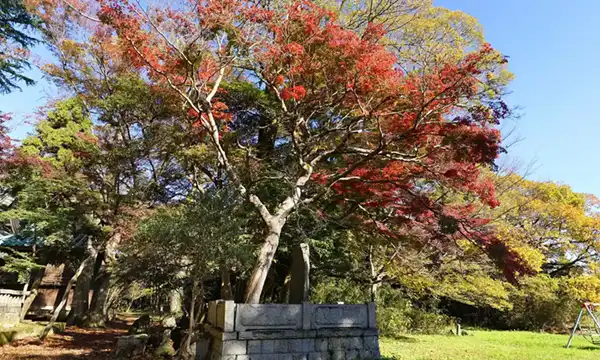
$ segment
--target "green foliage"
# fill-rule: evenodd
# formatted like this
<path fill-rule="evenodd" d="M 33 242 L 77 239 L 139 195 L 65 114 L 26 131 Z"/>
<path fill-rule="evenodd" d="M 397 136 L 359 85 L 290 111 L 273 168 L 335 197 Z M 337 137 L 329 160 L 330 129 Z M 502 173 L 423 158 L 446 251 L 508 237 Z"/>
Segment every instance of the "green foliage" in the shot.
<path fill-rule="evenodd" d="M 540 275 L 541 276 L 529 277 L 522 280 L 520 289 L 514 293 L 511 299 L 514 305 L 513 311 L 506 313 L 509 327 L 527 330 L 541 330 L 558 329 L 563 330 L 567 327 L 572 325 L 572 321 L 577 314 L 578 303 L 575 299 L 564 293 L 561 289 L 561 280 L 546 276 Z"/>
<path fill-rule="evenodd" d="M 399 338 L 408 333 L 421 334 L 444 334 L 450 332 L 454 323 L 453 319 L 446 315 L 417 308 L 408 300 L 402 300 L 391 306 L 378 306 L 377 311 L 377 321 L 381 336 L 393 338 Z"/>
<path fill-rule="evenodd" d="M 37 264 L 35 257 L 29 253 L 17 251 L 9 247 L 0 247 L 0 258 L 4 261 L 4 265 L 1 267 L 2 271 L 9 273 L 16 273 L 18 276 L 18 281 L 21 283 L 26 283 L 29 279 L 30 274 L 34 271 L 43 269 L 45 267 Z"/>
<path fill-rule="evenodd" d="M 436 334 L 446 333 L 451 327 L 453 320 L 432 307 L 421 308 L 399 291 L 386 286 L 379 290 L 377 305 L 377 322 L 381 335 L 388 337 L 398 337 L 405 333 Z M 315 303 L 335 303 L 339 302 L 350 303 L 364 303 L 370 301 L 369 286 L 360 286 L 347 279 L 339 279 L 329 278 L 321 280 L 311 291 L 311 301 Z"/>
<path fill-rule="evenodd" d="M 311 302 L 316 303 L 329 304 L 341 302 L 358 304 L 369 301 L 369 295 L 367 286 L 360 287 L 355 283 L 347 279 L 341 278 L 339 279 L 331 278 L 320 280 L 311 290 Z"/>
<path fill-rule="evenodd" d="M 141 222 L 138 230 L 131 241 L 121 248 L 120 260 L 116 269 L 122 282 L 129 283 L 133 280 L 141 281 L 145 286 L 164 289 L 178 288 L 192 280 L 197 281 L 218 271 L 221 264 L 243 271 L 253 250 L 249 237 L 245 234 L 246 223 L 243 216 L 232 216 L 240 210 L 234 196 L 224 191 L 210 189 L 204 193 L 198 194 L 182 205 L 163 207 Z"/>

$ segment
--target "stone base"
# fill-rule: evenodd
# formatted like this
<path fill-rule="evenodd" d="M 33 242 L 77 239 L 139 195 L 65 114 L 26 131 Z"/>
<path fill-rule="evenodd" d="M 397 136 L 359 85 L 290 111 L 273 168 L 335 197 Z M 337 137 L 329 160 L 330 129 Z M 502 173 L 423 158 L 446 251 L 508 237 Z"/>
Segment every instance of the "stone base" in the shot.
<path fill-rule="evenodd" d="M 213 304 L 213 313 L 209 315 L 209 324 L 205 324 L 204 332 L 210 336 L 210 351 L 199 351 L 208 347 L 208 340 L 198 344 L 196 360 L 371 360 L 381 359 L 379 348 L 378 331 L 374 322 L 374 304 L 356 305 L 261 305 L 224 304 Z M 229 308 L 232 314 L 226 313 Z"/>

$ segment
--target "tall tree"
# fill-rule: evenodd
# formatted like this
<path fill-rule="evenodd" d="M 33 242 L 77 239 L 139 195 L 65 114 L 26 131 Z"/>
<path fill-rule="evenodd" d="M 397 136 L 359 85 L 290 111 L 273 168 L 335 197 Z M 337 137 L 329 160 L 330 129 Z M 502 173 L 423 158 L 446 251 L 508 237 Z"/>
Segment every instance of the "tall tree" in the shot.
<path fill-rule="evenodd" d="M 0 3 L 0 93 L 7 93 L 15 89 L 20 89 L 18 83 L 21 82 L 31 86 L 34 82 L 31 78 L 22 73 L 31 67 L 28 61 L 28 49 L 38 41 L 27 32 L 33 30 L 37 27 L 37 21 L 26 9 L 23 0 L 5 0 Z"/>

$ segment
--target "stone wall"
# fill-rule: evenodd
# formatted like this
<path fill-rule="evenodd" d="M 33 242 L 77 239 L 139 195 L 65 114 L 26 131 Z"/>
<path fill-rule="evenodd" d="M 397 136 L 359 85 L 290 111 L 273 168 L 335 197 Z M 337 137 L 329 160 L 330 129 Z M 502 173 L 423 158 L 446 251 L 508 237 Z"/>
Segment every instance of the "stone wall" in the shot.
<path fill-rule="evenodd" d="M 372 360 L 380 358 L 378 338 L 375 317 L 375 304 L 350 305 L 284 304 L 236 304 L 232 301 L 217 301 L 209 303 L 208 322 L 204 326 L 210 338 L 210 351 L 207 343 L 197 345 L 197 360 L 339 360 Z"/>

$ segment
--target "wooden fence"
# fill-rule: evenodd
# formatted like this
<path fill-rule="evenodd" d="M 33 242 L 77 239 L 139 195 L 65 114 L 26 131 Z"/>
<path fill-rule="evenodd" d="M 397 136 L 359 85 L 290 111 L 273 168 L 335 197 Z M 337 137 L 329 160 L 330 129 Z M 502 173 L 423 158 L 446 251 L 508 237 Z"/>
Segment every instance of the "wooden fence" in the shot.
<path fill-rule="evenodd" d="M 0 289 L 0 325 L 10 325 L 18 323 L 20 320 L 20 315 L 22 306 L 25 298 L 29 292 L 27 291 Z"/>

